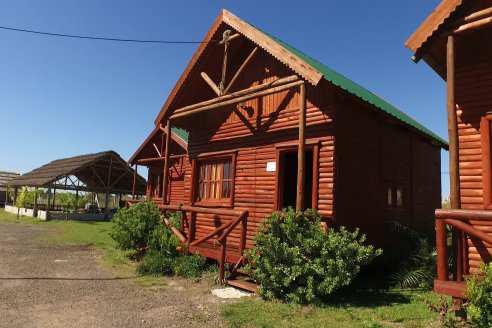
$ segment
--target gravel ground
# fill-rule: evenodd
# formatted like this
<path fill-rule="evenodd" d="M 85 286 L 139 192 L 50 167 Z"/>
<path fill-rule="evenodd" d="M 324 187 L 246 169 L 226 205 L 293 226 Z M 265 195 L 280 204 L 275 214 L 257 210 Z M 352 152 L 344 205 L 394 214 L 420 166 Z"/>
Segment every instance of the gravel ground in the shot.
<path fill-rule="evenodd" d="M 42 227 L 20 224 L 0 224 L 0 327 L 225 327 L 218 313 L 220 304 L 225 301 L 210 294 L 211 285 L 206 281 L 195 283 L 180 279 L 168 279 L 168 284 L 162 291 L 134 285 L 130 280 L 113 278 L 114 273 L 100 266 L 100 253 L 87 247 L 60 245 L 33 240 L 34 236 L 42 234 L 52 234 L 52 231 Z"/>

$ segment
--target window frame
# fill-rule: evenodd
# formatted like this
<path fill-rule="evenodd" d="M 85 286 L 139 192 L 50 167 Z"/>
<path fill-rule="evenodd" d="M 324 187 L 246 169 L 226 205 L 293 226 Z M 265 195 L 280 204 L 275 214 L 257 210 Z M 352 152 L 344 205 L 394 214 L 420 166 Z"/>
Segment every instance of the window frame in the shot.
<path fill-rule="evenodd" d="M 194 159 L 192 164 L 193 170 L 192 178 L 193 184 L 193 189 L 190 196 L 192 205 L 220 207 L 233 207 L 234 201 L 235 182 L 236 164 L 237 151 L 233 151 L 231 152 L 209 153 L 198 156 Z M 229 161 L 229 159 L 231 164 L 230 171 L 230 197 L 226 198 L 221 198 L 215 199 L 207 198 L 199 199 L 199 193 L 200 169 L 203 164 L 207 163 Z M 220 193 L 222 193 L 222 187 L 223 179 L 222 177 L 219 184 L 220 188 Z"/>
<path fill-rule="evenodd" d="M 385 206 L 387 210 L 406 210 L 407 206 L 407 192 L 406 188 L 404 184 L 400 183 L 387 182 L 385 185 L 384 195 Z M 401 190 L 402 197 L 401 198 L 401 205 L 398 205 L 398 190 Z M 389 195 L 391 198 L 391 204 L 389 204 L 389 199 L 390 201 Z M 390 194 L 391 191 L 391 196 Z"/>
<path fill-rule="evenodd" d="M 481 118 L 480 125 L 481 144 L 482 166 L 482 179 L 483 201 L 483 209 L 492 209 L 492 176 L 491 172 L 492 168 L 491 152 L 492 153 L 491 135 L 492 115 L 490 112 Z"/>

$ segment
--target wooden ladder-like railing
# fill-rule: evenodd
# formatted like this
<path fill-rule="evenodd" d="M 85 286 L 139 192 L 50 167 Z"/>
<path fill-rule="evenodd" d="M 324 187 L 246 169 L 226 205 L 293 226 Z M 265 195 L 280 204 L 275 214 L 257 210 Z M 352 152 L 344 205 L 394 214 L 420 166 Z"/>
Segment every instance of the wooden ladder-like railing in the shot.
<path fill-rule="evenodd" d="M 180 230 L 173 226 L 165 216 L 163 221 L 180 240 L 183 246 L 187 249 L 191 246 L 198 246 L 215 237 L 220 245 L 219 266 L 219 284 L 222 286 L 225 276 L 225 270 L 227 255 L 227 240 L 231 232 L 241 223 L 240 232 L 239 253 L 242 257 L 246 244 L 247 222 L 248 211 L 244 211 L 199 207 L 184 205 L 159 205 L 160 210 L 181 211 L 181 228 Z M 219 216 L 231 216 L 236 218 L 221 225 L 207 235 L 199 239 L 195 239 L 196 229 L 196 214 L 210 214 Z M 185 234 L 184 229 L 185 224 L 187 224 L 189 234 Z"/>
<path fill-rule="evenodd" d="M 468 247 L 466 241 L 468 236 L 476 240 L 492 245 L 492 235 L 478 229 L 471 222 L 484 222 L 492 223 L 492 211 L 460 210 L 447 210 L 439 209 L 435 211 L 436 227 L 437 269 L 437 278 L 434 284 L 434 290 L 438 293 L 449 295 L 454 297 L 463 298 L 464 283 L 463 280 L 470 273 L 468 252 Z M 448 241 L 446 225 L 453 227 L 452 240 L 452 272 L 450 272 L 448 262 Z M 481 258 L 485 262 L 490 261 L 490 258 Z"/>

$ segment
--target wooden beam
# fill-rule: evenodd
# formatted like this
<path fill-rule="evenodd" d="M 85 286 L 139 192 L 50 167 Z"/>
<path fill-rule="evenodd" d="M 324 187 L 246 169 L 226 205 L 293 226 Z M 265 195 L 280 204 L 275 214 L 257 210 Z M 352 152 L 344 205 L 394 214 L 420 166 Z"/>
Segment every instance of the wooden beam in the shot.
<path fill-rule="evenodd" d="M 46 220 L 49 220 L 50 206 L 51 192 L 51 188 L 48 188 L 47 195 L 47 199 L 46 216 Z"/>
<path fill-rule="evenodd" d="M 223 41 L 225 41 L 224 48 L 224 55 L 222 69 L 221 77 L 221 81 L 219 84 L 219 90 L 220 88 L 219 96 L 222 95 L 225 88 L 225 82 L 227 69 L 228 49 L 229 45 L 228 38 Z"/>
<path fill-rule="evenodd" d="M 456 21 L 454 25 L 455 27 L 459 27 L 462 25 L 469 23 L 474 22 L 483 18 L 486 18 L 492 16 L 492 7 L 490 7 L 473 13 L 463 18 Z"/>
<path fill-rule="evenodd" d="M 241 34 L 237 33 L 233 35 L 228 37 L 227 39 L 224 39 L 219 42 L 219 44 L 223 44 L 227 42 L 229 42 L 239 37 L 240 35 Z"/>
<path fill-rule="evenodd" d="M 294 71 L 305 78 L 310 83 L 313 85 L 317 85 L 322 78 L 323 74 L 308 64 L 303 60 L 285 48 L 261 31 L 257 29 L 230 13 L 231 12 L 224 11 L 223 18 L 223 22 L 238 31 L 248 39 L 260 46 Z"/>
<path fill-rule="evenodd" d="M 216 103 L 192 110 L 172 115 L 170 119 L 175 119 L 186 116 L 217 108 L 221 107 L 235 104 L 252 99 L 268 95 L 290 89 L 291 88 L 300 85 L 304 83 L 303 81 L 298 81 L 287 84 L 250 94 L 228 100 L 222 102 Z"/>
<path fill-rule="evenodd" d="M 456 105 L 455 96 L 455 56 L 454 35 L 449 35 L 447 43 L 447 108 L 448 124 L 449 146 L 449 160 L 450 182 L 450 201 L 452 209 L 459 209 L 460 207 L 459 163 L 458 135 Z"/>
<path fill-rule="evenodd" d="M 248 56 L 243 63 L 239 68 L 229 83 L 229 84 L 225 90 L 224 89 L 224 94 L 226 94 L 233 85 L 236 80 L 242 72 L 246 66 L 251 60 L 258 49 L 258 47 L 255 47 L 251 53 Z"/>
<path fill-rule="evenodd" d="M 167 202 L 167 192 L 168 194 L 167 185 L 169 173 L 169 158 L 170 154 L 171 132 L 171 121 L 169 118 L 167 121 L 166 130 L 167 128 L 166 139 L 165 153 L 164 164 L 164 168 L 162 186 L 163 186 L 162 195 L 162 203 L 164 206 Z"/>
<path fill-rule="evenodd" d="M 457 28 L 456 28 L 450 32 L 450 33 L 454 35 L 461 34 L 461 33 L 474 30 L 487 27 L 492 25 L 492 17 L 488 17 L 477 21 L 462 25 Z"/>
<path fill-rule="evenodd" d="M 219 88 L 205 72 L 201 72 L 200 74 L 206 83 L 212 88 L 215 93 L 219 96 L 221 95 L 221 92 Z"/>
<path fill-rule="evenodd" d="M 209 105 L 231 99 L 265 89 L 279 85 L 282 85 L 290 82 L 299 81 L 299 77 L 296 75 L 292 75 L 287 77 L 278 79 L 274 81 L 266 83 L 236 92 L 209 100 L 205 101 L 195 104 L 187 106 L 174 110 L 173 113 L 176 114 L 193 110 L 204 106 Z"/>
<path fill-rule="evenodd" d="M 153 145 L 156 151 L 160 158 L 162 155 L 157 146 L 154 142 Z"/>
<path fill-rule="evenodd" d="M 297 184 L 296 207 L 296 211 L 303 211 L 304 192 L 305 170 L 305 138 L 306 116 L 306 88 L 304 82 L 299 88 L 300 95 L 299 96 L 299 106 L 300 112 L 299 112 L 298 153 L 298 161 Z"/>
<path fill-rule="evenodd" d="M 436 238 L 437 260 L 437 279 L 443 281 L 447 281 L 449 276 L 448 268 L 447 249 L 447 237 L 446 224 L 444 219 L 436 219 Z"/>

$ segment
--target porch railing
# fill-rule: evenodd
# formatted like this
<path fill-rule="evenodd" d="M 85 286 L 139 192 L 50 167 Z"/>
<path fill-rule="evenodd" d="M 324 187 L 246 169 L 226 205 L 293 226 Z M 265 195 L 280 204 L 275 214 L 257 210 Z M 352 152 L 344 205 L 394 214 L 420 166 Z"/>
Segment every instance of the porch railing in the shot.
<path fill-rule="evenodd" d="M 448 282 L 450 281 L 458 283 L 463 282 L 464 277 L 469 274 L 470 270 L 469 265 L 469 258 L 467 241 L 467 237 L 492 245 L 492 235 L 476 228 L 480 225 L 472 222 L 488 222 L 492 223 L 492 211 L 466 210 L 456 209 L 450 210 L 438 209 L 435 212 L 436 228 L 437 266 L 437 282 Z M 452 226 L 452 241 L 451 245 L 452 249 L 452 268 L 450 273 L 448 262 L 448 234 L 446 225 Z M 483 262 L 491 259 L 481 258 Z"/>
<path fill-rule="evenodd" d="M 232 231 L 241 223 L 240 230 L 239 253 L 242 257 L 246 244 L 247 222 L 248 211 L 199 207 L 184 205 L 158 205 L 161 210 L 181 211 L 181 229 L 179 230 L 171 224 L 167 218 L 164 218 L 164 222 L 186 247 L 193 246 L 198 246 L 215 237 L 220 245 L 219 268 L 219 284 L 222 285 L 225 275 L 225 269 L 227 254 L 227 239 Z M 232 220 L 221 225 L 209 234 L 198 239 L 195 238 L 196 232 L 196 220 L 197 214 L 210 214 L 225 217 L 223 216 L 234 217 Z M 188 228 L 188 234 L 183 230 L 186 223 Z"/>

